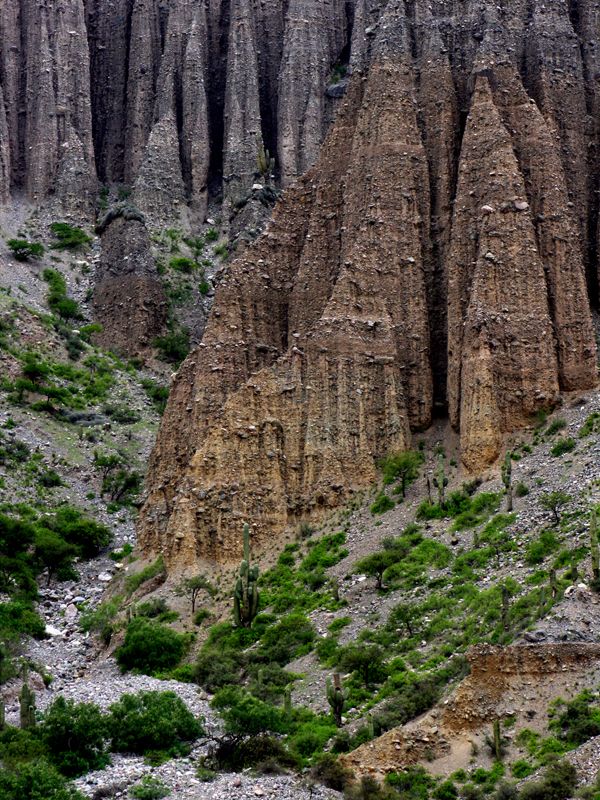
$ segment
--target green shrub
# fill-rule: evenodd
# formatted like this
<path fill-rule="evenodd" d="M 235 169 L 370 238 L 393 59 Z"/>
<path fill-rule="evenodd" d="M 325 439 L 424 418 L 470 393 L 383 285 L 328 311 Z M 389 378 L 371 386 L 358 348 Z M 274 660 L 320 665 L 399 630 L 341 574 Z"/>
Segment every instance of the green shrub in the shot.
<path fill-rule="evenodd" d="M 163 782 L 156 778 L 147 775 L 143 777 L 141 781 L 129 790 L 129 795 L 136 800 L 161 800 L 171 794 L 170 790 Z"/>
<path fill-rule="evenodd" d="M 57 222 L 50 225 L 50 230 L 57 240 L 54 244 L 51 245 L 52 249 L 57 249 L 61 250 L 68 249 L 78 249 L 90 244 L 92 240 L 82 229 L 72 226 L 64 222 Z"/>
<path fill-rule="evenodd" d="M 205 235 L 205 237 L 206 241 L 213 242 L 217 240 L 218 238 L 218 233 L 216 229 L 211 227 L 207 231 Z"/>
<path fill-rule="evenodd" d="M 529 489 L 525 483 L 519 480 L 515 488 L 515 497 L 521 498 L 529 494 Z"/>
<path fill-rule="evenodd" d="M 522 779 L 532 774 L 536 769 L 527 761 L 523 759 L 519 759 L 513 763 L 511 767 L 511 771 L 513 776 L 518 779 Z"/>
<path fill-rule="evenodd" d="M 578 746 L 596 736 L 600 735 L 600 694 L 589 690 L 585 690 L 570 701 L 557 700 L 552 706 L 549 713 L 550 721 L 549 729 L 556 732 L 560 739 L 565 741 L 571 746 Z"/>
<path fill-rule="evenodd" d="M 340 670 L 357 673 L 367 689 L 375 682 L 381 681 L 386 675 L 384 663 L 384 652 L 379 645 L 368 645 L 357 643 L 350 643 L 338 651 L 338 666 Z"/>
<path fill-rule="evenodd" d="M 117 596 L 106 601 L 98 605 L 97 608 L 91 611 L 85 611 L 81 614 L 80 621 L 80 626 L 84 632 L 92 631 L 99 634 L 106 645 L 110 642 L 114 629 L 113 622 L 120 608 L 122 601 L 122 596 Z"/>
<path fill-rule="evenodd" d="M 577 782 L 577 773 L 575 767 L 567 761 L 559 761 L 547 767 L 542 780 L 525 784 L 521 789 L 518 800 L 566 800 L 573 796 L 573 792 Z"/>
<path fill-rule="evenodd" d="M 145 567 L 140 571 L 127 577 L 125 583 L 126 592 L 129 595 L 133 594 L 141 585 L 158 576 L 163 576 L 166 580 L 166 569 L 161 556 L 156 561 Z"/>
<path fill-rule="evenodd" d="M 248 692 L 237 686 L 228 686 L 217 692 L 211 703 L 211 707 L 219 712 L 223 720 L 226 734 L 236 737 L 253 737 L 268 733 L 285 733 L 289 728 L 289 722 L 281 711 L 253 696 Z"/>
<path fill-rule="evenodd" d="M 558 549 L 561 544 L 555 534 L 550 530 L 542 531 L 538 539 L 530 543 L 527 547 L 525 558 L 527 564 L 531 566 L 542 563 L 547 557 Z"/>
<path fill-rule="evenodd" d="M 545 432 L 546 436 L 552 436 L 567 427 L 567 421 L 563 418 L 557 418 L 551 422 Z"/>
<path fill-rule="evenodd" d="M 177 665 L 189 648 L 190 642 L 190 635 L 181 634 L 166 626 L 148 619 L 139 617 L 134 619 L 128 624 L 123 644 L 115 652 L 115 657 L 122 671 L 131 670 L 137 670 L 150 675 L 162 670 L 167 670 Z"/>
<path fill-rule="evenodd" d="M 48 750 L 50 760 L 61 773 L 70 777 L 81 775 L 92 770 L 102 769 L 110 762 L 105 746 L 106 726 L 105 719 L 97 706 L 90 703 L 75 704 L 72 700 L 66 700 L 62 697 L 58 697 L 43 714 L 38 730 L 43 742 Z"/>
<path fill-rule="evenodd" d="M 154 345 L 159 351 L 158 355 L 160 359 L 169 363 L 180 364 L 187 356 L 190 350 L 189 332 L 185 329 L 180 329 L 168 333 L 158 338 L 154 341 Z"/>
<path fill-rule="evenodd" d="M 58 771 L 44 760 L 42 759 L 20 765 L 18 771 L 14 772 L 10 770 L 0 769 L 0 797 L 4 800 L 85 800 L 84 795 L 74 789 Z"/>
<path fill-rule="evenodd" d="M 169 387 L 158 383 L 150 379 L 144 379 L 141 383 L 147 394 L 153 403 L 156 411 L 160 414 L 164 413 L 169 394 Z"/>
<path fill-rule="evenodd" d="M 559 457 L 565 454 L 574 450 L 576 446 L 576 441 L 571 437 L 564 437 L 566 438 L 559 439 L 550 450 L 551 455 L 555 457 Z"/>
<path fill-rule="evenodd" d="M 374 502 L 370 508 L 372 515 L 379 515 L 384 513 L 390 510 L 395 507 L 394 501 L 389 498 L 384 492 L 380 492 L 377 496 Z"/>
<path fill-rule="evenodd" d="M 56 270 L 46 268 L 42 274 L 43 278 L 49 286 L 49 292 L 47 297 L 47 301 L 50 309 L 60 317 L 64 319 L 81 319 L 82 315 L 77 304 L 73 299 L 68 297 L 66 281 L 62 274 Z"/>
<path fill-rule="evenodd" d="M 20 239 L 11 239 L 6 242 L 16 260 L 25 262 L 31 259 L 37 259 L 41 258 L 44 252 L 44 246 L 40 243 L 27 241 Z"/>
<path fill-rule="evenodd" d="M 173 692 L 141 692 L 134 694 L 124 694 L 117 703 L 111 705 L 107 722 L 112 751 L 116 752 L 133 753 L 144 755 L 154 752 L 161 752 L 174 755 L 187 751 L 186 745 L 201 736 L 203 732 L 202 725 L 193 715 L 182 700 Z"/>
<path fill-rule="evenodd" d="M 199 293 L 203 296 L 205 296 L 209 294 L 211 287 L 210 283 L 206 280 L 202 280 L 199 284 L 198 287 Z"/>
<path fill-rule="evenodd" d="M 579 438 L 583 438 L 593 433 L 600 433 L 600 412 L 592 412 L 587 418 L 578 433 Z"/>
<path fill-rule="evenodd" d="M 188 274 L 192 273 L 198 266 L 197 262 L 191 258 L 185 257 L 172 257 L 169 262 L 169 266 L 174 270 Z"/>

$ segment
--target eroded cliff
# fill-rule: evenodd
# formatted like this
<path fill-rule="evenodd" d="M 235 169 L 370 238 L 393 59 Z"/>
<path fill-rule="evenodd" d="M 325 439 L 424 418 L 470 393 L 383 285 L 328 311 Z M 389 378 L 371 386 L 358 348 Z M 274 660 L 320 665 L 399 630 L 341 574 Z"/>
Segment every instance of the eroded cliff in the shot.
<path fill-rule="evenodd" d="M 282 199 L 265 234 L 227 269 L 201 347 L 188 359 L 177 377 L 151 463 L 148 498 L 141 517 L 141 543 L 148 552 L 162 552 L 176 568 L 239 558 L 241 519 L 252 520 L 257 544 L 291 524 L 324 513 L 375 478 L 377 458 L 410 445 L 412 431 L 427 427 L 434 413 L 447 412 L 461 436 L 463 464 L 477 472 L 499 456 L 504 434 L 556 402 L 561 392 L 588 389 L 597 383 L 597 359 L 591 308 L 597 297 L 597 179 L 597 130 L 591 119 L 596 99 L 592 46 L 581 47 L 584 36 L 599 36 L 588 3 L 513 3 L 491 8 L 487 3 L 406 3 L 394 0 L 381 9 L 360 1 L 355 8 L 349 88 L 315 166 Z"/>

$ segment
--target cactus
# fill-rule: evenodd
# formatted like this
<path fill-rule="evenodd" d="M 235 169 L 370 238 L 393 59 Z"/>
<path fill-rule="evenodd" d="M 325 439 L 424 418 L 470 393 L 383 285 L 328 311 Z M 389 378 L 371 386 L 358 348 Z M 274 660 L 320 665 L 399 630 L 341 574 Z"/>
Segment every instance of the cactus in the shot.
<path fill-rule="evenodd" d="M 572 550 L 570 554 L 570 566 L 569 577 L 573 584 L 577 583 L 579 579 L 579 572 L 576 561 L 575 552 Z"/>
<path fill-rule="evenodd" d="M 292 702 L 291 685 L 287 685 L 284 690 L 283 697 L 283 706 L 286 717 L 290 718 L 292 714 Z"/>
<path fill-rule="evenodd" d="M 558 588 L 556 571 L 553 567 L 549 572 L 549 580 L 551 595 L 553 602 L 556 598 L 558 593 Z"/>
<path fill-rule="evenodd" d="M 6 726 L 5 704 L 3 700 L 0 700 L 0 731 L 4 730 Z"/>
<path fill-rule="evenodd" d="M 502 596 L 502 601 L 501 614 L 502 624 L 505 631 L 509 631 L 509 622 L 510 600 L 510 593 L 507 587 L 504 584 L 501 588 Z"/>
<path fill-rule="evenodd" d="M 507 511 L 511 512 L 513 509 L 512 474 L 512 461 L 510 453 L 507 451 L 501 471 L 502 476 L 502 480 L 505 487 L 507 499 Z"/>
<path fill-rule="evenodd" d="M 270 185 L 271 176 L 275 167 L 275 158 L 271 156 L 268 149 L 265 149 L 264 145 L 260 136 L 257 136 L 257 146 L 258 150 L 257 157 L 257 167 L 258 171 L 264 180 L 266 185 Z"/>
<path fill-rule="evenodd" d="M 495 719 L 493 725 L 493 752 L 494 758 L 499 762 L 502 758 L 503 752 L 502 739 L 500 727 L 500 723 L 499 719 Z"/>
<path fill-rule="evenodd" d="M 600 580 L 600 550 L 598 538 L 597 521 L 597 513 L 595 508 L 591 511 L 590 528 L 590 545 L 592 572 L 593 580 L 597 589 Z"/>
<path fill-rule="evenodd" d="M 339 673 L 333 674 L 333 682 L 327 677 L 326 686 L 327 699 L 331 708 L 335 723 L 340 728 L 342 724 L 342 714 L 345 702 L 348 696 L 348 690 L 343 687 Z"/>
<path fill-rule="evenodd" d="M 438 461 L 438 466 L 435 474 L 433 478 L 433 484 L 438 492 L 438 502 L 441 507 L 444 504 L 445 496 L 445 489 L 448 484 L 448 479 L 445 474 L 444 463 L 444 456 L 440 453 Z"/>
<path fill-rule="evenodd" d="M 28 683 L 24 682 L 19 696 L 20 714 L 20 725 L 22 729 L 27 729 L 35 727 L 36 719 L 35 693 L 30 689 Z"/>
<path fill-rule="evenodd" d="M 250 530 L 248 524 L 244 524 L 243 532 L 244 558 L 241 563 L 239 573 L 234 592 L 234 620 L 236 627 L 250 627 L 258 612 L 259 600 L 259 594 L 257 584 L 259 571 L 258 566 L 250 567 Z"/>
<path fill-rule="evenodd" d="M 544 615 L 546 610 L 546 587 L 542 586 L 541 585 L 539 595 L 539 610 L 538 615 L 541 619 Z"/>

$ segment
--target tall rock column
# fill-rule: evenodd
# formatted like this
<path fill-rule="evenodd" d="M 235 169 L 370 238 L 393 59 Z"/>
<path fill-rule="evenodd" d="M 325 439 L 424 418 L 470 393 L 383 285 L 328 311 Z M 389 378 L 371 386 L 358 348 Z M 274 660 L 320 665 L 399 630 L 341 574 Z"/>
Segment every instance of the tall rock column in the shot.
<path fill-rule="evenodd" d="M 558 368 L 543 266 L 537 251 L 536 241 L 523 181 L 507 130 L 503 126 L 486 77 L 480 75 L 477 79 L 460 156 L 458 185 L 449 262 L 449 374 L 448 387 L 451 421 L 460 428 L 462 460 L 470 470 L 481 469 L 499 454 L 503 433 L 526 421 L 535 411 L 556 401 L 558 394 Z"/>

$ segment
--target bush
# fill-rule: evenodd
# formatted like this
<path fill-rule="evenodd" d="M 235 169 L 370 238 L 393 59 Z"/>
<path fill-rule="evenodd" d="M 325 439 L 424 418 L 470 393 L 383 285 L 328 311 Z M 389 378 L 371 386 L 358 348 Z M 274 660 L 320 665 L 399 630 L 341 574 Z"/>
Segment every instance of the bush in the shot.
<path fill-rule="evenodd" d="M 400 490 L 403 498 L 405 496 L 406 488 L 419 476 L 419 468 L 424 459 L 423 454 L 417 451 L 406 451 L 401 453 L 388 456 L 382 463 L 383 481 L 385 485 L 391 484 L 398 480 L 400 483 Z"/>
<path fill-rule="evenodd" d="M 4 769 L 0 769 L 0 797 L 4 800 L 85 800 L 84 796 L 68 784 L 63 776 L 53 767 L 44 760 L 38 760 L 21 765 L 17 773 Z"/>
<path fill-rule="evenodd" d="M 185 329 L 180 329 L 168 333 L 154 340 L 154 345 L 159 351 L 158 355 L 161 360 L 179 365 L 187 356 L 190 350 L 189 332 Z"/>
<path fill-rule="evenodd" d="M 555 457 L 559 457 L 566 453 L 571 452 L 575 449 L 576 445 L 575 440 L 571 437 L 564 437 L 566 438 L 559 439 L 554 446 L 550 450 L 551 455 Z"/>
<path fill-rule="evenodd" d="M 600 698 L 598 694 L 585 689 L 569 702 L 557 701 L 550 710 L 551 721 L 549 727 L 558 734 L 560 739 L 566 741 L 569 745 L 578 746 L 592 738 L 600 735 Z"/>
<path fill-rule="evenodd" d="M 174 257 L 169 260 L 169 265 L 172 269 L 188 274 L 192 273 L 196 269 L 198 265 L 193 259 L 186 257 Z"/>
<path fill-rule="evenodd" d="M 80 311 L 76 302 L 67 296 L 67 287 L 66 282 L 62 274 L 56 270 L 50 269 L 45 269 L 43 273 L 43 279 L 48 283 L 49 289 L 47 300 L 50 309 L 60 317 L 64 319 L 82 319 Z"/>
<path fill-rule="evenodd" d="M 41 258 L 44 252 L 44 248 L 41 243 L 31 242 L 20 239 L 11 239 L 6 242 L 16 260 L 24 262 L 30 259 L 37 259 Z"/>
<path fill-rule="evenodd" d="M 102 769 L 110 761 L 105 747 L 106 725 L 105 720 L 99 708 L 93 704 L 76 704 L 71 700 L 66 700 L 62 697 L 58 697 L 43 714 L 39 729 L 39 733 L 48 750 L 50 760 L 62 774 L 71 777 L 81 775 L 92 770 Z"/>
<path fill-rule="evenodd" d="M 156 561 L 142 569 L 141 571 L 127 577 L 125 584 L 127 593 L 129 595 L 133 594 L 140 586 L 153 578 L 160 575 L 166 579 L 166 572 L 163 560 L 160 556 Z"/>
<path fill-rule="evenodd" d="M 190 635 L 181 634 L 166 626 L 148 619 L 139 617 L 134 619 L 128 624 L 124 642 L 115 652 L 117 662 L 123 671 L 135 669 L 150 675 L 162 670 L 166 670 L 175 667 L 180 661 L 190 646 Z"/>
<path fill-rule="evenodd" d="M 163 782 L 156 778 L 147 775 L 143 777 L 141 781 L 130 789 L 129 795 L 136 800 L 161 800 L 171 794 L 170 790 Z"/>
<path fill-rule="evenodd" d="M 382 648 L 378 645 L 370 645 L 351 643 L 340 649 L 338 655 L 338 666 L 340 670 L 351 672 L 356 672 L 360 677 L 367 689 L 375 682 L 383 679 L 386 675 L 383 658 L 384 654 Z"/>
<path fill-rule="evenodd" d="M 395 503 L 383 492 L 380 492 L 377 496 L 374 502 L 370 508 L 372 515 L 378 515 L 382 514 L 395 507 Z"/>
<path fill-rule="evenodd" d="M 51 245 L 52 249 L 78 249 L 88 245 L 93 240 L 80 228 L 74 227 L 64 222 L 58 222 L 50 224 L 50 230 L 57 240 L 54 244 Z"/>
<path fill-rule="evenodd" d="M 229 686 L 218 691 L 211 703 L 211 707 L 219 711 L 225 725 L 225 732 L 229 735 L 237 737 L 253 737 L 268 733 L 282 733 L 288 730 L 289 724 L 281 711 L 255 697 L 240 687 L 234 686 Z"/>
<path fill-rule="evenodd" d="M 347 784 L 351 782 L 353 778 L 352 772 L 341 764 L 341 762 L 330 753 L 325 753 L 318 761 L 311 771 L 311 776 L 317 781 L 327 787 L 339 791 L 343 791 Z"/>
<path fill-rule="evenodd" d="M 519 800 L 566 800 L 571 797 L 577 783 L 577 773 L 575 767 L 567 761 L 560 761 L 547 767 L 542 780 L 525 784 L 519 794 Z"/>
<path fill-rule="evenodd" d="M 155 752 L 161 752 L 174 755 L 186 752 L 186 744 L 195 740 L 203 734 L 202 725 L 193 715 L 181 699 L 173 691 L 161 692 L 143 691 L 136 694 L 126 694 L 109 708 L 108 729 L 111 741 L 111 749 L 115 752 L 134 753 L 143 755 Z"/>

